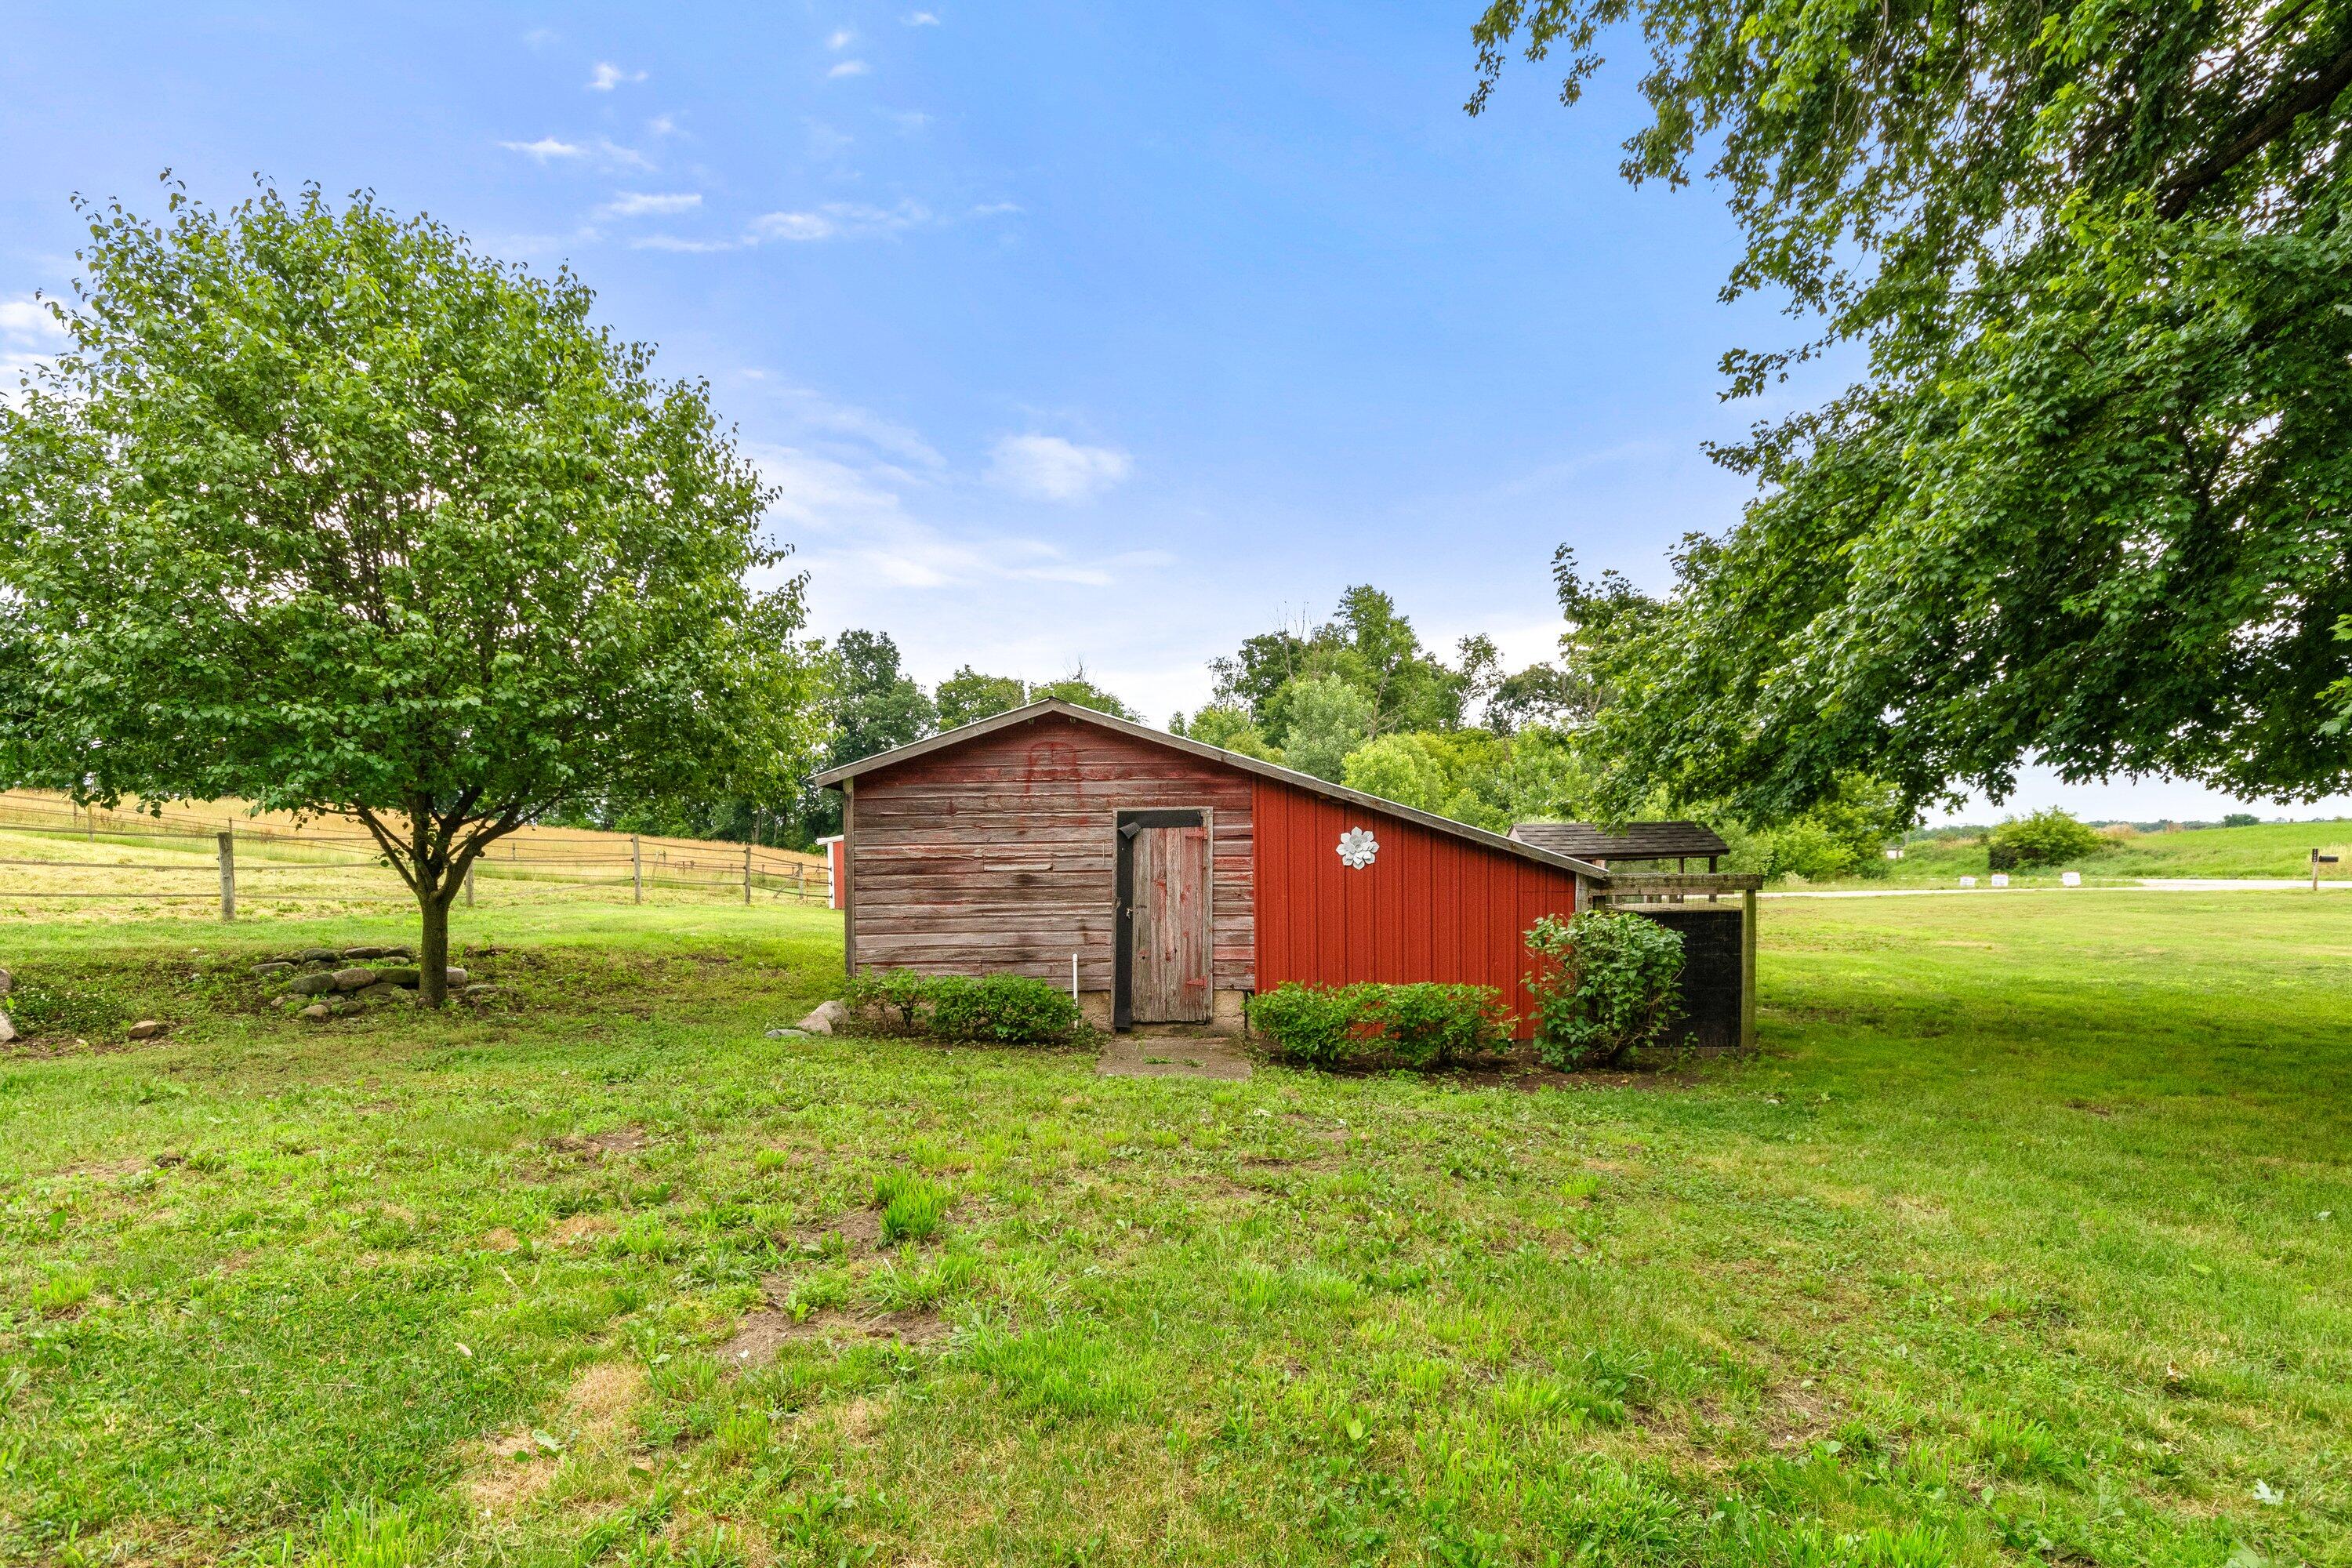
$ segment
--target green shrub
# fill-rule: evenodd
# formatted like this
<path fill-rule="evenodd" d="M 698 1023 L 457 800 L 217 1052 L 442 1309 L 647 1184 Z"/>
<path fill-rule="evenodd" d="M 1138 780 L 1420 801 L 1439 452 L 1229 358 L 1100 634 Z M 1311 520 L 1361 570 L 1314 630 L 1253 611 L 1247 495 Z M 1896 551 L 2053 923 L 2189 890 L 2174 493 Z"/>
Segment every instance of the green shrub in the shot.
<path fill-rule="evenodd" d="M 1526 944 L 1538 964 L 1525 979 L 1538 1007 L 1537 1055 L 1549 1065 L 1564 1069 L 1585 1066 L 1612 1066 L 1657 1039 L 1679 1013 L 1678 984 L 1685 963 L 1682 934 L 1638 914 L 1597 910 L 1568 920 L 1544 916 L 1527 932 Z"/>
<path fill-rule="evenodd" d="M 1357 1059 L 1362 1053 L 1368 1028 L 1362 986 L 1318 988 L 1290 982 L 1256 996 L 1248 1008 L 1253 1027 L 1271 1039 L 1278 1054 L 1289 1060 L 1311 1066 L 1332 1067 Z"/>
<path fill-rule="evenodd" d="M 1420 1068 L 1446 1068 L 1465 1057 L 1503 1047 L 1510 1037 L 1511 1019 L 1497 993 L 1489 987 L 1433 984 L 1368 984 L 1332 988 L 1286 983 L 1254 999 L 1250 1011 L 1253 1026 L 1269 1037 L 1285 1059 L 1321 1067 L 1385 1064 Z"/>
<path fill-rule="evenodd" d="M 2053 808 L 2002 822 L 1987 837 L 1989 869 L 1997 870 L 2058 865 L 2087 857 L 2106 847 L 2106 841 L 2094 829 L 2061 809 Z"/>
<path fill-rule="evenodd" d="M 1464 1058 L 1507 1047 L 1513 1020 L 1495 988 L 1465 984 L 1418 984 L 1381 986 L 1380 1018 L 1392 1053 L 1400 1062 L 1419 1067 L 1446 1068 Z"/>
<path fill-rule="evenodd" d="M 899 969 L 852 973 L 845 989 L 844 1001 L 852 1013 L 862 1014 L 872 1012 L 897 1013 L 897 1026 L 909 1033 L 917 1027 L 919 1009 L 926 997 L 928 978 L 909 970 Z"/>
<path fill-rule="evenodd" d="M 1015 975 L 923 975 L 908 970 L 887 970 L 854 974 L 845 988 L 844 1002 L 861 1026 L 884 1032 L 917 1035 L 945 1040 L 1005 1044 L 1063 1043 L 1078 1034 L 1081 1016 L 1076 999 L 1050 982 Z"/>
<path fill-rule="evenodd" d="M 1031 977 L 998 974 L 975 979 L 950 976 L 931 980 L 929 1033 L 941 1039 L 998 1043 L 1057 1043 L 1068 1040 L 1076 1031 L 1081 1018 L 1076 1001 L 1065 989 Z"/>

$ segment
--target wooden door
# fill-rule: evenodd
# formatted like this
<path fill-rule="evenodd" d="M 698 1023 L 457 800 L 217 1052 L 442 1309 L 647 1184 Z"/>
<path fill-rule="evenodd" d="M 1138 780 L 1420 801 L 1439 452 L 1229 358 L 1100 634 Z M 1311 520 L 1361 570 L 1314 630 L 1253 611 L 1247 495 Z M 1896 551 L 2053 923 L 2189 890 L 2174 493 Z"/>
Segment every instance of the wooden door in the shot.
<path fill-rule="evenodd" d="M 1210 835 L 1205 825 L 1139 826 L 1132 837 L 1132 952 L 1129 971 L 1132 1020 L 1136 1022 L 1208 1022 L 1212 1017 L 1211 870 Z"/>

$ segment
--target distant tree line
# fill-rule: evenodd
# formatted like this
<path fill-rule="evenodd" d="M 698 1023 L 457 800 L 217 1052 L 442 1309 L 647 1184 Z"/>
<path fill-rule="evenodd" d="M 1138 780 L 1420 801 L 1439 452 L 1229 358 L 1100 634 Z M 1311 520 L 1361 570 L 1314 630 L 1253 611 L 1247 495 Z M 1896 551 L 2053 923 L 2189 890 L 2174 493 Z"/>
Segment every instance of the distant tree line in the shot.
<path fill-rule="evenodd" d="M 1555 584 L 1565 619 L 1558 658 L 1507 671 L 1491 637 L 1464 637 L 1450 660 L 1426 647 L 1389 595 L 1369 584 L 1349 588 L 1325 624 L 1260 633 L 1210 666 L 1216 681 L 1211 703 L 1171 721 L 1173 732 L 1291 767 L 1318 777 L 1497 832 L 1518 821 L 1686 817 L 1708 821 L 1733 845 L 1732 868 L 1815 879 L 1883 873 L 1885 847 L 1913 820 L 1894 789 L 1863 775 L 1848 775 L 1831 796 L 1790 818 L 1752 822 L 1720 801 L 1683 796 L 1627 779 L 1597 738 L 1599 721 L 1617 701 L 1607 655 L 1658 608 L 1614 573 L 1588 584 L 1565 546 L 1554 556 Z"/>
<path fill-rule="evenodd" d="M 812 641 L 802 650 L 817 677 L 816 715 L 824 734 L 813 770 L 783 798 L 758 801 L 740 796 L 676 800 L 605 809 L 594 802 L 572 802 L 559 816 L 571 825 L 620 831 L 742 841 L 803 849 L 841 830 L 840 797 L 806 782 L 814 773 L 836 767 L 1036 701 L 1055 699 L 1136 721 L 1138 712 L 1078 670 L 1053 681 L 1032 682 L 1019 677 L 982 673 L 966 663 L 928 692 L 904 670 L 897 642 L 886 632 L 852 628 L 829 642 Z"/>

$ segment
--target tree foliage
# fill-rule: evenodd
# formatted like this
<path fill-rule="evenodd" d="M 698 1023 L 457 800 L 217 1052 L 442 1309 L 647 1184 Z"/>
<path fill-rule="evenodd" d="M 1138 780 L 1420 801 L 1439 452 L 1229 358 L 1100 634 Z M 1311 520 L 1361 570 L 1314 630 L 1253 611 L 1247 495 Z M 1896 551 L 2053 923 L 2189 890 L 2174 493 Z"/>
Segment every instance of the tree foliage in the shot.
<path fill-rule="evenodd" d="M 757 536 L 766 492 L 715 421 L 703 386 L 655 381 L 649 351 L 591 324 L 592 295 L 567 273 L 545 280 L 483 258 L 438 224 L 398 218 L 361 195 L 340 212 L 313 188 L 289 201 L 273 190 L 220 214 L 170 188 L 166 222 L 92 207 L 75 308 L 54 307 L 68 345 L 0 420 L 0 773 L 96 800 L 245 797 L 266 808 L 350 815 L 364 825 L 420 900 L 425 996 L 442 998 L 448 905 L 489 843 L 567 799 L 636 800 L 694 793 L 778 799 L 811 748 L 811 673 L 792 641 L 802 622 L 800 581 L 753 593 L 745 578 L 780 557 Z"/>
<path fill-rule="evenodd" d="M 1748 241 L 1725 293 L 1777 289 L 1820 331 L 1794 346 L 1726 355 L 1733 392 L 1759 392 L 1798 361 L 1842 341 L 1867 353 L 1867 378 L 1823 407 L 1766 426 L 1722 458 L 1759 477 L 1764 492 L 1727 537 L 1685 542 L 1675 593 L 1650 626 L 1617 644 L 1601 674 L 1622 692 L 1600 721 L 1607 746 L 1649 784 L 1777 818 L 1829 795 L 1855 769 L 1892 781 L 1914 803 L 1968 783 L 2001 796 L 2034 753 L 2071 778 L 2163 771 L 2242 793 L 2310 798 L 2352 784 L 2352 236 L 2345 214 L 2352 0 L 2225 0 L 2204 5 L 2099 0 L 1495 0 L 1477 25 L 1483 105 L 1511 50 L 1567 56 L 1567 102 L 1594 76 L 1612 29 L 1640 30 L 1651 118 L 1626 144 L 1628 177 L 1683 182 L 1702 146 Z"/>

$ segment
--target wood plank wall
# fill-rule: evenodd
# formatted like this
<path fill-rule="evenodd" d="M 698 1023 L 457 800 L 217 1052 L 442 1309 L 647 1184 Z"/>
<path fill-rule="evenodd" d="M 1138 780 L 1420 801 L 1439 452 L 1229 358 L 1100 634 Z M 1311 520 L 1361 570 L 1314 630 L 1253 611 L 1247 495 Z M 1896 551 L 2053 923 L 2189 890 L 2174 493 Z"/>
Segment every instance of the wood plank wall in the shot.
<path fill-rule="evenodd" d="M 1112 983 L 1117 810 L 1202 806 L 1213 812 L 1214 985 L 1220 990 L 1255 990 L 1256 946 L 1253 908 L 1253 782 L 1250 775 L 1165 748 L 1050 715 L 936 753 L 857 777 L 848 882 L 855 906 L 853 965 L 860 970 L 902 967 L 943 973 L 1016 973 L 1067 984 L 1072 952 L 1079 953 L 1081 989 L 1108 992 Z"/>

